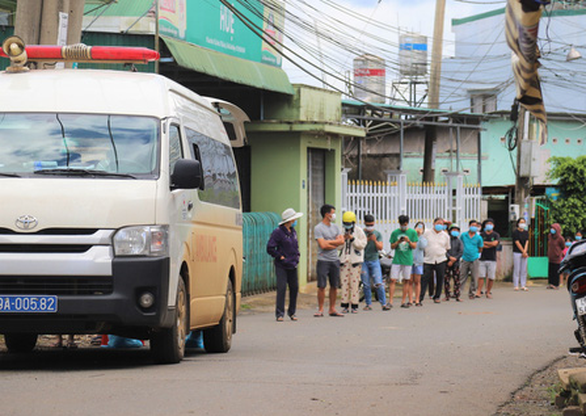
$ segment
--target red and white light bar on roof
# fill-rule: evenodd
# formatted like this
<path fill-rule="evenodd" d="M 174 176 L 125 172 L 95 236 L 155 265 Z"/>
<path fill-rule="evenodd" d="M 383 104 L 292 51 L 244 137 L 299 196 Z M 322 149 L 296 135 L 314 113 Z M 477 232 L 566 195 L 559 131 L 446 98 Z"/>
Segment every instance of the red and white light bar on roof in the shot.
<path fill-rule="evenodd" d="M 126 63 L 145 64 L 160 59 L 160 54 L 153 50 L 141 47 L 88 46 L 84 44 L 61 46 L 37 45 L 25 46 L 21 38 L 13 36 L 6 39 L 3 43 L 0 52 L 0 56 L 11 59 L 13 67 L 19 68 L 24 66 L 28 60 L 38 62 L 63 62 L 68 61 L 79 62 Z"/>

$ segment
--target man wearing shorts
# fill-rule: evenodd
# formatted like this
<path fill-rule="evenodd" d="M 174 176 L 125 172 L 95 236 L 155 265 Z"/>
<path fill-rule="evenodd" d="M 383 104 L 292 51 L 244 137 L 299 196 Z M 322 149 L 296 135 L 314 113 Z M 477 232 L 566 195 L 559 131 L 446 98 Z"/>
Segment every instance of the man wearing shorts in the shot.
<path fill-rule="evenodd" d="M 392 307 L 396 282 L 403 282 L 401 307 L 406 308 L 410 307 L 413 302 L 413 295 L 411 285 L 411 272 L 413 264 L 413 250 L 417 247 L 418 235 L 415 230 L 408 228 L 409 217 L 405 215 L 401 215 L 398 219 L 400 228 L 393 231 L 390 238 L 391 248 L 395 251 L 391 268 L 391 280 L 389 284 L 389 299 L 388 308 Z M 406 302 L 408 296 L 409 302 Z"/>
<path fill-rule="evenodd" d="M 329 316 L 343 317 L 344 315 L 336 311 L 335 306 L 337 295 L 337 291 L 340 281 L 340 261 L 338 255 L 338 247 L 345 243 L 344 235 L 334 223 L 335 219 L 335 207 L 327 204 L 321 207 L 320 212 L 323 219 L 314 229 L 314 235 L 318 245 L 318 258 L 317 262 L 318 290 L 317 294 L 318 300 L 318 311 L 313 315 L 316 317 L 323 317 L 323 313 L 325 300 L 325 289 L 328 282 L 330 286 L 329 295 Z"/>
<path fill-rule="evenodd" d="M 492 295 L 491 291 L 493 286 L 496 274 L 497 254 L 497 247 L 499 244 L 500 236 L 494 229 L 494 221 L 490 218 L 489 218 L 483 222 L 483 231 L 481 232 L 481 236 L 484 242 L 484 245 L 479 265 L 479 274 L 478 288 L 476 294 L 477 298 L 481 296 L 484 280 L 486 277 L 486 297 L 490 299 Z"/>

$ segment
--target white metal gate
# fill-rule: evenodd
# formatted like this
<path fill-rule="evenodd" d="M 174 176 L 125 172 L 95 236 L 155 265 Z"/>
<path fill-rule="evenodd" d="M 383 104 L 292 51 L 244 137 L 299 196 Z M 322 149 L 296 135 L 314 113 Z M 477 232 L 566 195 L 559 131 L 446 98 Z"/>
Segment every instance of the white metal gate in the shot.
<path fill-rule="evenodd" d="M 386 182 L 358 181 L 348 181 L 347 171 L 342 174 L 342 211 L 350 210 L 355 212 L 360 222 L 366 214 L 372 214 L 376 218 L 377 230 L 383 234 L 386 250 L 390 249 L 388 241 L 393 230 L 398 227 L 398 215 L 405 214 L 409 216 L 411 227 L 421 220 L 428 228 L 432 225 L 435 218 L 441 217 L 457 223 L 465 230 L 468 222 L 472 219 L 480 220 L 481 188 L 479 184 L 473 185 L 464 185 L 462 174 L 446 174 L 446 183 L 407 183 L 405 173 L 388 171 Z"/>

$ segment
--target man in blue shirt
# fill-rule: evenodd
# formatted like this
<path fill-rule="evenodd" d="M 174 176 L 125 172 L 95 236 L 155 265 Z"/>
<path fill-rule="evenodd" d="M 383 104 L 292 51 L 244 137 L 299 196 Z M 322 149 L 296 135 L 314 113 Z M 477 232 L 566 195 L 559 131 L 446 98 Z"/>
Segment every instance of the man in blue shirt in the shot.
<path fill-rule="evenodd" d="M 482 237 L 478 233 L 478 222 L 472 219 L 469 223 L 469 230 L 461 235 L 461 240 L 464 247 L 460 269 L 460 293 L 464 292 L 469 273 L 471 274 L 471 279 L 469 293 L 469 298 L 474 300 L 478 276 L 479 257 L 484 245 Z"/>

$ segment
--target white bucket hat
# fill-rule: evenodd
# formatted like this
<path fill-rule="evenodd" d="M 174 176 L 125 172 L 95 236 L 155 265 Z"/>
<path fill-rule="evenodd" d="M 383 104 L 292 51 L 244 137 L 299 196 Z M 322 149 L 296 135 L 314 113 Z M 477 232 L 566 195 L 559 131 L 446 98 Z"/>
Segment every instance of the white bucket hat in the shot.
<path fill-rule="evenodd" d="M 293 209 L 289 208 L 282 212 L 282 221 L 278 224 L 282 225 L 288 222 L 299 218 L 303 216 L 303 213 L 297 212 Z"/>

